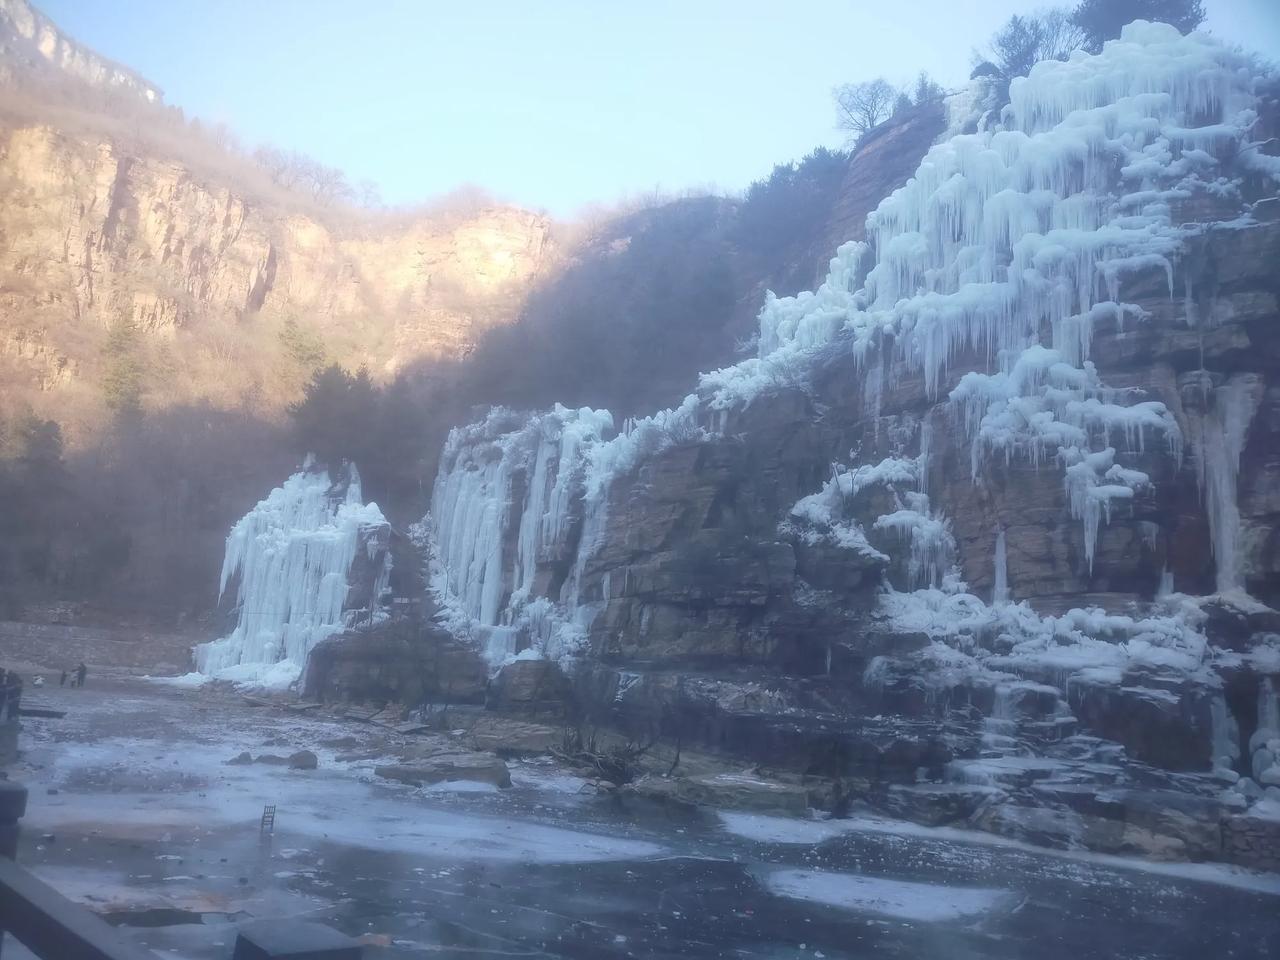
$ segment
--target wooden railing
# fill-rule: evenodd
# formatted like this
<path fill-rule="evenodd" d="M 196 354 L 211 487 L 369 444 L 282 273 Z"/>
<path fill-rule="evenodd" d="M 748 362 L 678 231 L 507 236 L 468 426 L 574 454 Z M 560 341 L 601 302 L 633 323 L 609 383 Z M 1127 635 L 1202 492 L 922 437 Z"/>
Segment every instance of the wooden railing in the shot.
<path fill-rule="evenodd" d="M 160 960 L 156 954 L 133 942 L 90 911 L 70 901 L 15 862 L 20 821 L 26 810 L 28 791 L 23 785 L 0 779 L 0 944 L 6 931 L 42 960 Z M 360 957 L 359 944 L 322 925 L 293 921 L 272 922 L 249 927 L 238 933 L 232 960 L 284 957 L 324 960 L 349 960 Z"/>
<path fill-rule="evenodd" d="M 0 781 L 0 931 L 6 931 L 38 957 L 54 960 L 58 958 L 74 958 L 86 960 L 158 960 L 155 954 L 127 940 L 115 929 L 94 914 L 70 901 L 15 862 L 20 820 L 26 810 L 27 788 L 11 781 Z"/>

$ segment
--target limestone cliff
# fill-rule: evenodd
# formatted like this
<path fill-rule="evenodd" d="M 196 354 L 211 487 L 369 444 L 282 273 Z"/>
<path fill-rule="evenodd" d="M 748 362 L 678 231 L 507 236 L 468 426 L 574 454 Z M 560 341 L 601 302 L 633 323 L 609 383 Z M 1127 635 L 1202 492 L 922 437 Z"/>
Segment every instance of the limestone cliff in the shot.
<path fill-rule="evenodd" d="M 0 0 L 0 76 L 11 76 L 15 64 L 26 70 L 42 69 L 100 89 L 117 91 L 149 103 L 158 103 L 162 98 L 162 92 L 157 86 L 123 65 L 113 62 L 67 36 L 47 17 L 26 0 Z"/>
<path fill-rule="evenodd" d="M 296 396 L 303 375 L 282 344 L 283 326 L 291 321 L 325 357 L 351 367 L 366 365 L 383 380 L 414 361 L 461 357 L 487 326 L 512 320 L 531 279 L 547 268 L 553 251 L 547 217 L 499 205 L 461 214 L 391 215 L 320 209 L 241 177 L 247 165 L 210 168 L 141 144 L 124 132 L 19 121 L 0 125 L 0 373 L 9 402 L 26 402 L 77 432 L 101 419 L 105 344 L 112 327 L 126 321 L 140 332 L 140 352 L 147 371 L 142 402 L 154 408 L 203 398 L 225 407 L 247 405 L 270 415 Z"/>
<path fill-rule="evenodd" d="M 0 129 L 0 336 L 10 394 L 41 391 L 51 411 L 72 395 L 92 404 L 103 341 L 114 323 L 129 320 L 155 349 L 174 345 L 165 355 L 177 368 L 150 387 L 173 401 L 207 397 L 230 402 L 270 387 L 279 324 L 291 319 L 318 336 L 333 358 L 386 375 L 418 358 L 459 356 L 487 323 L 500 322 L 525 286 L 549 261 L 551 224 L 542 216 L 511 208 L 494 207 L 466 217 L 367 221 L 306 213 L 244 195 L 232 178 L 221 182 L 161 156 L 139 154 L 117 139 L 86 136 L 40 124 Z"/>

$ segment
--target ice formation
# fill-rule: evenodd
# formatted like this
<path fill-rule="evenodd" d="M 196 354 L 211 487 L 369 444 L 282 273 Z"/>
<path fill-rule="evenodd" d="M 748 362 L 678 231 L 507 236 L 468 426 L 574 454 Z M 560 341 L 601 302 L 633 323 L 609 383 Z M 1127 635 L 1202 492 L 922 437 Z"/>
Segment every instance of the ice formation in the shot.
<path fill-rule="evenodd" d="M 441 610 L 440 622 L 456 633 L 476 637 L 494 667 L 517 655 L 522 633 L 528 649 L 552 656 L 572 647 L 576 632 L 573 604 L 560 604 L 560 592 L 575 590 L 580 568 L 554 585 L 535 583 L 540 563 L 558 558 L 563 568 L 583 538 L 592 537 L 590 512 L 583 503 L 598 503 L 599 484 L 592 488 L 593 457 L 619 457 L 620 443 L 608 444 L 603 437 L 614 428 L 610 413 L 586 408 L 571 410 L 559 405 L 549 413 L 532 417 L 501 408 L 492 410 L 483 422 L 452 430 L 444 447 L 425 530 L 432 559 L 432 591 Z"/>
<path fill-rule="evenodd" d="M 1146 311 L 1121 297 L 1122 279 L 1141 273 L 1173 296 L 1173 272 L 1185 243 L 1204 227 L 1183 223 L 1179 203 L 1198 194 L 1240 199 L 1230 163 L 1280 178 L 1280 164 L 1249 145 L 1256 114 L 1255 71 L 1247 56 L 1203 34 L 1182 35 L 1167 25 L 1135 22 L 1099 54 L 1043 63 L 1010 85 L 1010 102 L 997 119 L 976 94 L 948 105 L 953 129 L 923 159 L 913 177 L 868 215 L 866 240 L 842 244 L 821 287 L 790 298 L 768 294 L 759 316 L 758 355 L 704 375 L 682 405 L 612 431 L 607 413 L 558 409 L 542 418 L 483 424 L 450 437 L 433 501 L 431 529 L 439 565 L 436 593 L 453 624 L 486 627 L 495 661 L 515 653 L 512 630 L 564 651 L 592 616 L 578 594 L 584 570 L 605 529 L 609 484 L 661 448 L 723 431 L 734 413 L 781 387 L 804 386 L 826 356 L 840 351 L 856 358 L 868 417 L 878 412 L 887 373 L 896 365 L 922 377 L 927 392 L 968 440 L 971 476 L 980 483 L 990 462 L 1020 459 L 1061 473 L 1064 501 L 1082 528 L 1085 559 L 1092 566 L 1103 524 L 1153 483 L 1131 458 L 1158 449 L 1180 463 L 1185 439 L 1172 411 L 1135 390 L 1104 384 L 1090 358 L 1095 327 L 1145 324 Z M 948 669 L 1086 671 L 1115 679 L 1134 664 L 1203 673 L 1208 655 L 1198 613 L 1165 582 L 1154 610 L 1120 618 L 1092 608 L 1047 618 L 1010 598 L 1004 531 L 995 532 L 993 602 L 978 600 L 960 580 L 949 521 L 930 504 L 928 486 L 934 417 L 921 422 L 918 455 L 836 470 L 822 489 L 797 501 L 780 523 L 784 531 L 888 560 L 866 537 L 893 534 L 907 547 L 909 592 L 886 592 L 881 612 L 899 627 L 938 638 L 930 654 Z M 1222 590 L 1240 587 L 1236 470 L 1257 399 L 1253 385 L 1231 382 L 1217 389 L 1203 425 L 1187 439 L 1201 474 Z M 896 509 L 858 524 L 848 508 L 861 489 L 875 482 L 894 488 Z M 569 550 L 561 581 L 538 584 L 534 572 L 550 545 Z"/>
<path fill-rule="evenodd" d="M 1217 589 L 1223 593 L 1243 590 L 1243 575 L 1239 550 L 1240 520 L 1237 502 L 1237 480 L 1240 460 L 1250 425 L 1260 403 L 1264 384 L 1257 374 L 1238 374 L 1216 389 L 1205 389 L 1213 407 L 1208 415 L 1192 421 L 1197 474 L 1208 517 L 1217 572 Z"/>
<path fill-rule="evenodd" d="M 348 577 L 359 550 L 365 549 L 377 572 L 371 595 L 375 606 L 390 573 L 390 557 L 386 550 L 387 523 L 376 503 L 364 504 L 358 470 L 351 464 L 342 483 L 334 484 L 325 470 L 303 469 L 272 491 L 232 528 L 227 540 L 219 587 L 220 597 L 235 584 L 237 624 L 229 636 L 196 647 L 196 669 L 201 676 L 278 688 L 288 687 L 298 679 L 315 644 L 347 626 Z M 363 615 L 372 619 L 377 609 L 369 609 Z"/>
<path fill-rule="evenodd" d="M 1175 204 L 1201 190 L 1231 196 L 1237 187 L 1222 175 L 1222 163 L 1247 143 L 1256 101 L 1246 57 L 1199 33 L 1184 37 L 1167 25 L 1136 22 L 1096 57 L 1078 53 L 1066 62 L 1046 61 L 1013 83 L 999 129 L 952 137 L 931 149 L 912 178 L 868 216 L 868 241 L 842 245 L 821 288 L 791 298 L 768 297 L 760 318 L 759 357 L 702 377 L 702 395 L 713 409 L 745 404 L 777 384 L 803 384 L 816 352 L 839 345 L 863 359 L 869 386 L 878 389 L 882 359 L 896 360 L 922 373 L 932 396 L 945 391 L 950 366 L 963 355 L 985 358 L 993 373 L 969 372 L 949 391 L 949 403 L 971 438 L 974 476 L 992 455 L 1060 461 L 1071 511 L 1083 524 L 1087 559 L 1092 561 L 1100 527 L 1117 502 L 1129 500 L 1150 481 L 1146 474 L 1119 464 L 1118 458 L 1156 438 L 1178 457 L 1182 439 L 1176 422 L 1165 406 L 1105 386 L 1088 360 L 1094 325 L 1102 318 L 1141 323 L 1144 311 L 1119 299 L 1119 279 L 1130 272 L 1157 270 L 1165 276 L 1172 297 L 1173 264 L 1185 239 L 1199 228 L 1179 225 Z M 1217 541 L 1229 552 L 1227 524 Z"/>
<path fill-rule="evenodd" d="M 1009 603 L 1010 595 L 1008 580 L 1008 562 L 1005 530 L 1001 527 L 997 531 L 995 542 L 994 559 L 993 592 L 992 605 L 997 606 Z"/>

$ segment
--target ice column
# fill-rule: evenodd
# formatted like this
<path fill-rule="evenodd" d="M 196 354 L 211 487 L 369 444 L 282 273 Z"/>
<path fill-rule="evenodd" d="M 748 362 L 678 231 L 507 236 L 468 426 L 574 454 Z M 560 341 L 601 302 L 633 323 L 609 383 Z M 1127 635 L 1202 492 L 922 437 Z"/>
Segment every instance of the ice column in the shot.
<path fill-rule="evenodd" d="M 1002 605 L 1008 603 L 1010 596 L 1008 584 L 1006 541 L 1004 527 L 998 527 L 995 542 L 994 566 L 993 605 Z"/>
<path fill-rule="evenodd" d="M 386 581 L 387 561 L 384 537 L 378 537 L 375 529 L 387 523 L 376 504 L 363 504 L 359 473 L 351 465 L 344 485 L 332 483 L 326 471 L 305 470 L 290 477 L 235 525 L 228 536 L 220 581 L 220 596 L 236 580 L 238 623 L 227 637 L 196 647 L 197 672 L 210 676 L 278 687 L 287 686 L 299 677 L 311 650 L 320 640 L 344 629 L 349 573 L 362 545 L 370 552 L 369 561 L 378 564 L 375 591 Z"/>
<path fill-rule="evenodd" d="M 1251 423 L 1259 404 L 1263 387 L 1260 376 L 1254 374 L 1239 374 L 1212 392 L 1213 409 L 1201 422 L 1196 440 L 1197 468 L 1209 521 L 1212 545 L 1217 571 L 1217 588 L 1220 593 L 1244 590 L 1243 559 L 1240 554 L 1240 519 L 1237 496 L 1237 485 L 1239 466 Z"/>

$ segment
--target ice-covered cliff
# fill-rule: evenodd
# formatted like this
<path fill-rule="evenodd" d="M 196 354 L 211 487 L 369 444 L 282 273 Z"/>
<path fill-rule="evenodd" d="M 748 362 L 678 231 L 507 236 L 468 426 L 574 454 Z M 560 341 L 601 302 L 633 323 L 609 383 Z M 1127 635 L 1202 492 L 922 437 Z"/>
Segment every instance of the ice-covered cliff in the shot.
<path fill-rule="evenodd" d="M 451 435 L 432 506 L 437 595 L 459 635 L 505 631 L 489 658 L 556 656 L 576 675 L 578 694 L 616 719 L 632 717 L 789 769 L 917 791 L 917 780 L 965 786 L 895 794 L 897 804 L 953 803 L 967 817 L 982 799 L 990 828 L 1025 836 L 1026 807 L 1052 807 L 1068 842 L 1088 783 L 1106 767 L 1111 788 L 1168 783 L 1155 770 L 1199 771 L 1205 779 L 1176 781 L 1211 818 L 1240 815 L 1280 774 L 1269 748 L 1280 648 L 1280 551 L 1280 440 L 1272 424 L 1280 407 L 1280 313 L 1273 264 L 1280 251 L 1272 83 L 1250 58 L 1205 36 L 1138 22 L 1097 55 L 1041 64 L 1014 85 L 998 124 L 935 144 L 910 180 L 868 215 L 866 240 L 842 246 L 819 290 L 764 303 L 757 357 L 706 375 L 681 406 L 614 430 L 600 412 L 498 417 Z M 554 461 L 570 498 L 548 497 L 545 465 Z M 1050 783 L 1028 793 L 1027 763 L 1041 764 Z M 560 431 L 590 422 L 588 436 L 560 445 Z M 1130 834 L 1095 846 L 1143 843 Z"/>
<path fill-rule="evenodd" d="M 1181 289 L 1174 290 L 1174 265 L 1206 231 L 1248 228 L 1244 180 L 1253 176 L 1273 182 L 1280 165 L 1251 142 L 1258 115 L 1253 64 L 1204 35 L 1184 37 L 1165 25 L 1136 23 L 1100 55 L 1043 63 L 1012 85 L 1002 124 L 990 131 L 951 137 L 930 150 L 911 181 L 884 200 L 868 219 L 868 241 L 843 245 L 818 291 L 768 301 L 760 315 L 759 357 L 709 374 L 681 407 L 630 426 L 606 442 L 608 415 L 592 414 L 582 442 L 575 425 L 558 467 L 581 471 L 585 516 L 597 513 L 609 483 L 665 444 L 722 431 L 726 417 L 787 387 L 807 386 L 832 350 L 852 354 L 869 409 L 882 408 L 887 375 L 922 377 L 926 393 L 949 418 L 944 428 L 966 436 L 974 482 L 993 459 L 1059 469 L 1072 516 L 1082 527 L 1086 563 L 1093 564 L 1100 529 L 1118 505 L 1130 502 L 1152 482 L 1150 475 L 1123 462 L 1151 447 L 1180 467 L 1187 441 L 1203 489 L 1220 591 L 1242 589 L 1234 487 L 1241 451 L 1257 404 L 1256 383 L 1205 384 L 1209 422 L 1186 423 L 1135 385 L 1104 383 L 1090 357 L 1094 329 L 1106 323 L 1119 331 L 1151 322 L 1150 310 L 1121 296 L 1121 281 L 1154 271 L 1166 277 L 1168 300 L 1183 299 L 1187 325 L 1195 325 L 1195 275 L 1184 270 Z M 469 598 L 468 615 L 496 624 L 507 594 L 524 603 L 531 587 L 527 530 L 546 524 L 563 537 L 563 490 L 543 519 L 537 480 L 529 503 L 515 511 L 521 525 L 519 583 L 500 582 L 501 539 L 510 511 L 511 439 L 496 441 L 493 416 L 484 427 L 454 432 L 446 449 L 434 505 L 435 529 L 452 544 L 441 557 L 452 589 Z M 481 470 L 459 452 L 478 431 L 498 445 Z M 919 472 L 928 472 L 927 418 L 918 424 Z M 1206 203 L 1224 215 L 1214 223 L 1187 218 Z M 555 424 L 586 423 L 586 413 L 556 412 Z M 495 496 L 506 506 L 479 512 L 474 499 Z M 906 513 L 881 523 L 921 528 Z M 533 420 L 517 422 L 513 435 L 540 429 Z M 495 526 L 473 543 L 481 516 Z M 939 586 L 942 570 L 927 579 Z"/>
<path fill-rule="evenodd" d="M 203 676 L 283 689 L 295 682 L 305 668 L 308 655 L 317 643 L 356 621 L 371 621 L 379 615 L 379 602 L 390 572 L 389 525 L 375 503 L 363 504 L 359 474 L 352 464 L 336 484 L 325 470 L 305 469 L 286 480 L 233 527 L 228 537 L 219 590 L 225 600 L 233 588 L 236 626 L 228 636 L 197 647 L 196 670 Z"/>

